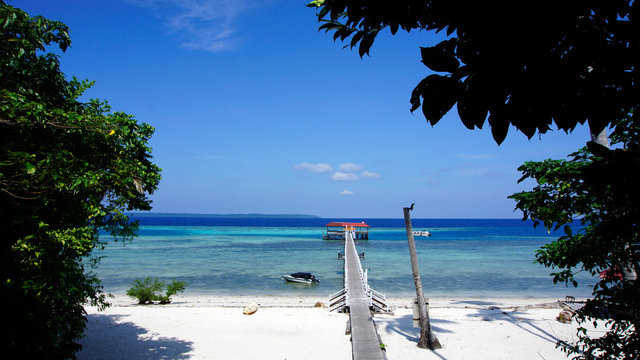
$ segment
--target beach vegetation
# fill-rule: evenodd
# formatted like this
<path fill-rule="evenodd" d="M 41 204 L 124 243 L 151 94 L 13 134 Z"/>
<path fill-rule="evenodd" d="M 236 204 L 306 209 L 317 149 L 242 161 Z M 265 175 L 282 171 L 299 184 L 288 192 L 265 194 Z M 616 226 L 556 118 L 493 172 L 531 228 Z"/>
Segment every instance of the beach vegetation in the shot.
<path fill-rule="evenodd" d="M 171 302 L 171 296 L 184 292 L 187 283 L 183 281 L 173 280 L 168 284 L 157 278 L 147 277 L 143 280 L 134 280 L 131 288 L 126 291 L 127 295 L 137 299 L 139 304 L 153 304 L 154 301 L 158 301 L 161 304 L 167 304 Z M 166 287 L 164 294 L 162 292 Z"/>
<path fill-rule="evenodd" d="M 159 298 L 160 303 L 163 304 L 170 303 L 171 301 L 170 297 L 176 294 L 184 292 L 186 286 L 186 282 L 182 281 L 175 280 L 171 280 L 173 281 L 167 285 L 167 289 L 166 290 L 165 295 L 161 295 Z"/>
<path fill-rule="evenodd" d="M 94 82 L 66 77 L 60 68 L 60 56 L 46 51 L 64 53 L 72 44 L 66 24 L 31 15 L 0 0 L 0 225 L 2 233 L 0 253 L 0 316 L 8 332 L 0 338 L 0 343 L 7 354 L 19 354 L 20 358 L 74 358 L 87 321 L 84 305 L 89 304 L 102 309 L 108 305 L 107 297 L 92 269 L 100 259 L 92 252 L 105 246 L 104 238 L 120 241 L 130 240 L 136 233 L 137 223 L 129 221 L 124 211 L 150 210 L 149 194 L 157 189 L 161 171 L 151 160 L 151 149 L 147 146 L 154 128 L 123 112 L 113 112 L 106 101 L 95 99 L 83 100 L 83 95 Z"/>
<path fill-rule="evenodd" d="M 636 280 L 640 253 L 638 220 L 640 155 L 638 150 L 640 115 L 640 39 L 638 35 L 640 4 L 633 0 L 555 2 L 549 1 L 522 3 L 433 0 L 372 1 L 360 0 L 314 0 L 307 5 L 315 9 L 321 30 L 346 43 L 345 47 L 357 48 L 360 56 L 369 55 L 378 36 L 387 30 L 394 36 L 398 31 L 433 31 L 439 35 L 419 50 L 419 59 L 426 67 L 426 76 L 418 81 L 409 98 L 411 112 L 420 109 L 428 123 L 434 126 L 455 107 L 462 123 L 470 130 L 481 129 L 488 122 L 494 140 L 500 145 L 512 127 L 529 138 L 556 129 L 571 133 L 579 124 L 588 125 L 593 141 L 571 155 L 569 160 L 549 160 L 525 163 L 520 169 L 524 179 L 533 179 L 538 183 L 533 190 L 512 195 L 524 217 L 550 230 L 563 229 L 564 236 L 540 249 L 535 257 L 539 263 L 554 269 L 554 282 L 576 285 L 575 272 L 583 271 L 603 277 L 593 288 L 593 296 L 577 314 L 579 321 L 606 317 L 606 331 L 602 337 L 591 338 L 585 330 L 578 331 L 578 344 L 563 344 L 568 354 L 578 359 L 635 359 L 640 357 L 639 318 L 640 283 Z M 606 130 L 612 130 L 613 150 L 607 144 Z"/>
<path fill-rule="evenodd" d="M 612 150 L 592 141 L 565 160 L 546 160 L 538 162 L 527 162 L 519 168 L 523 175 L 520 180 L 533 179 L 538 184 L 530 191 L 520 192 L 509 197 L 517 201 L 516 207 L 522 211 L 525 219 L 532 219 L 535 226 L 543 225 L 548 231 L 562 229 L 564 235 L 537 251 L 536 262 L 557 270 L 552 274 L 554 283 L 579 286 L 574 274 L 586 271 L 598 280 L 593 287 L 593 296 L 576 313 L 576 318 L 580 324 L 603 318 L 606 331 L 605 336 L 593 338 L 581 327 L 577 334 L 579 341 L 575 344 L 563 343 L 559 344 L 566 352 L 578 359 L 640 359 L 640 337 L 636 330 L 640 327 L 640 282 L 636 279 L 640 269 L 640 230 L 638 222 L 640 214 L 640 126 L 628 118 L 617 125 L 611 135 Z"/>

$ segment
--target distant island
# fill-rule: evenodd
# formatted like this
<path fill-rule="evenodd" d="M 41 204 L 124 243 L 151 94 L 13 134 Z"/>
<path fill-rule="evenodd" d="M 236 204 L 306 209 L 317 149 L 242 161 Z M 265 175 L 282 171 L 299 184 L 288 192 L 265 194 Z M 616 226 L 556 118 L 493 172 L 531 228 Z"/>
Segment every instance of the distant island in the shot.
<path fill-rule="evenodd" d="M 133 213 L 127 213 L 128 216 L 141 217 L 165 217 L 169 216 L 174 217 L 197 217 L 220 218 L 322 218 L 316 215 L 296 214 L 253 214 L 255 213 L 247 214 L 210 214 L 188 213 L 164 213 L 142 212 L 137 212 Z"/>

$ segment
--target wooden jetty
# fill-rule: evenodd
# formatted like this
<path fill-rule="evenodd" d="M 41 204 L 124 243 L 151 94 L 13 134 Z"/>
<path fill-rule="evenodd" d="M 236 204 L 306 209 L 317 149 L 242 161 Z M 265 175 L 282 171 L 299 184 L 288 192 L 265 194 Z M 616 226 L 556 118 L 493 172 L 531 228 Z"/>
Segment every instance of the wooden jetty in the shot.
<path fill-rule="evenodd" d="M 369 225 L 362 221 L 361 223 L 345 222 L 331 222 L 326 225 L 326 230 L 323 236 L 323 240 L 345 240 L 345 229 L 353 230 L 354 240 L 368 240 L 369 236 Z"/>
<path fill-rule="evenodd" d="M 369 287 L 367 277 L 367 273 L 362 267 L 354 242 L 355 230 L 343 230 L 345 240 L 344 261 L 344 268 L 345 272 L 344 281 L 345 288 L 331 296 L 329 302 L 330 311 L 348 312 L 350 317 L 347 332 L 351 334 L 352 348 L 352 359 L 357 360 L 385 360 L 386 358 L 382 348 L 373 318 L 373 312 L 388 312 L 385 302 L 385 296 Z"/>

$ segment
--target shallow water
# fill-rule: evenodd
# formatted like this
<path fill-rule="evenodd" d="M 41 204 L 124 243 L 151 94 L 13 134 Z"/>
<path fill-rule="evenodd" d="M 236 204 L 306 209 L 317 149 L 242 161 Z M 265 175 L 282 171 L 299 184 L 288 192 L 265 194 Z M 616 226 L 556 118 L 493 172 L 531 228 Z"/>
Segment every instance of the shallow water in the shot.
<path fill-rule="evenodd" d="M 288 219 L 284 218 L 248 219 L 172 216 L 141 217 L 140 235 L 130 243 L 110 242 L 105 250 L 95 252 L 103 258 L 96 271 L 107 292 L 124 293 L 134 280 L 150 276 L 166 280 L 177 279 L 187 281 L 187 294 L 212 294 L 263 295 L 278 294 L 327 295 L 343 288 L 343 261 L 337 259 L 337 252 L 343 250 L 342 242 L 322 240 L 323 226 L 331 220 L 365 221 L 371 226 L 369 240 L 358 241 L 358 252 L 366 252 L 363 266 L 369 270 L 369 282 L 373 288 L 390 296 L 413 296 L 415 292 L 403 219 Z M 431 231 L 432 237 L 416 239 L 422 281 L 426 296 L 481 296 L 582 297 L 590 295 L 589 285 L 593 280 L 585 276 L 579 278 L 580 288 L 554 285 L 549 273 L 553 271 L 534 263 L 536 249 L 558 237 L 541 229 L 533 229 L 531 224 L 517 220 L 413 219 L 413 228 Z M 322 281 L 316 286 L 288 283 L 280 279 L 280 275 L 299 271 L 312 272 Z"/>

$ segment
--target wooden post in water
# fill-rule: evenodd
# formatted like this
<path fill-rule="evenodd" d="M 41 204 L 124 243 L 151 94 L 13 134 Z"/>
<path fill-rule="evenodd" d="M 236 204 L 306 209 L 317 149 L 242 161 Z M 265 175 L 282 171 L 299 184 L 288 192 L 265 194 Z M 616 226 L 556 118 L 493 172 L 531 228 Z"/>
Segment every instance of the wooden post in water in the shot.
<path fill-rule="evenodd" d="M 420 275 L 414 236 L 411 223 L 410 212 L 413 208 L 414 204 L 409 207 L 403 207 L 405 224 L 410 252 L 412 269 L 418 302 L 418 306 L 420 317 L 419 321 L 420 327 L 420 337 L 418 343 L 418 347 L 433 350 L 442 348 L 442 346 L 431 330 L 428 307 L 425 303 L 423 290 Z"/>

